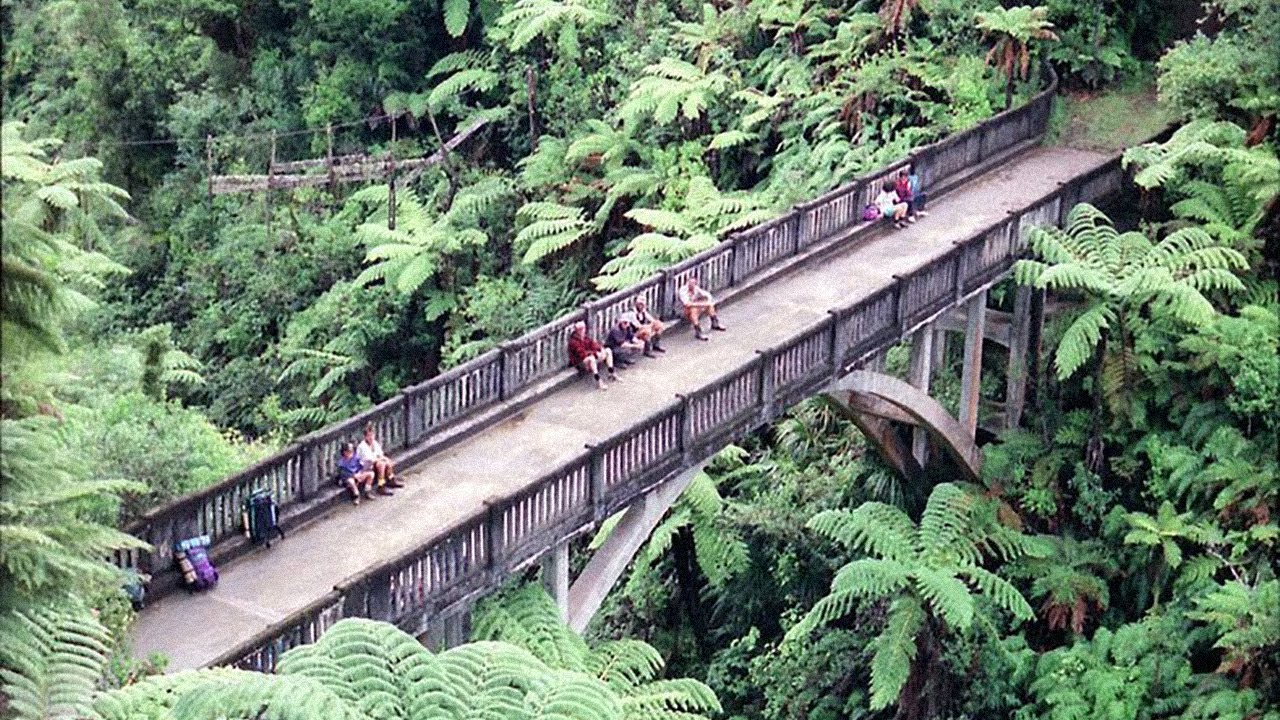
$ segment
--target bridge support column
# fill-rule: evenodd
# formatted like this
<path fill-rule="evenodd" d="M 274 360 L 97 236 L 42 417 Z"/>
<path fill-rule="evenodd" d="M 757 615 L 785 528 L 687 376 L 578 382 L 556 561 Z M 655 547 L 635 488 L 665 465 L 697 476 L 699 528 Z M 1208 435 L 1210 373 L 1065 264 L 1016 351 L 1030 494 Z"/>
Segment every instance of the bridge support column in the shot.
<path fill-rule="evenodd" d="M 931 378 L 946 366 L 946 352 L 948 335 L 946 329 L 942 327 L 940 323 L 930 323 L 934 326 L 933 335 L 932 346 Z"/>
<path fill-rule="evenodd" d="M 626 509 L 601 547 L 594 553 L 581 573 L 568 590 L 568 625 L 577 633 L 583 632 L 600 607 L 605 597 L 617 581 L 640 547 L 649 537 L 666 512 L 706 463 L 700 464 L 683 472 L 635 501 Z"/>
<path fill-rule="evenodd" d="M 924 393 L 928 394 L 932 377 L 934 330 L 931 324 L 917 330 L 913 337 L 910 357 L 909 382 Z M 912 454 L 918 464 L 923 468 L 926 464 L 928 449 L 928 432 L 924 427 L 916 426 L 912 431 Z"/>
<path fill-rule="evenodd" d="M 958 419 L 970 438 L 975 437 L 977 425 L 980 394 L 982 350 L 984 338 L 987 291 L 984 289 L 972 297 L 966 304 L 966 320 L 964 354 L 959 412 Z"/>
<path fill-rule="evenodd" d="M 1028 354 L 1030 342 L 1032 287 L 1018 285 L 1015 292 L 1013 313 L 1011 325 L 1006 385 L 1006 412 L 1005 427 L 1011 429 L 1019 426 L 1025 402 L 1028 373 Z"/>
<path fill-rule="evenodd" d="M 567 540 L 556 544 L 542 560 L 542 581 L 548 593 L 552 597 L 560 611 L 561 620 L 568 620 L 569 594 L 569 543 Z"/>

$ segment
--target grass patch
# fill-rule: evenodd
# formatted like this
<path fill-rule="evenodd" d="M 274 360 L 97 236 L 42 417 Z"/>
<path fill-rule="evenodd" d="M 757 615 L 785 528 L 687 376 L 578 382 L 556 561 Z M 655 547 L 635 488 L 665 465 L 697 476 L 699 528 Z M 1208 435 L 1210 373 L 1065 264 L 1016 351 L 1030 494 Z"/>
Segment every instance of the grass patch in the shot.
<path fill-rule="evenodd" d="M 1176 120 L 1176 115 L 1158 100 L 1154 79 L 1148 76 L 1140 76 L 1101 91 L 1071 91 L 1057 99 L 1047 140 L 1048 144 L 1107 153 L 1112 153 L 1143 142 Z"/>

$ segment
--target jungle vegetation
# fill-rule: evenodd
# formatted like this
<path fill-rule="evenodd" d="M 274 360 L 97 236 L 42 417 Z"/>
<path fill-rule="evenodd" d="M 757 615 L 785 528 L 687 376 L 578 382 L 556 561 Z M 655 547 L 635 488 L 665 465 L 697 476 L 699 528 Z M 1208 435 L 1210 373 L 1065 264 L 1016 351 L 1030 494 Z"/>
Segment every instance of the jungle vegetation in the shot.
<path fill-rule="evenodd" d="M 1280 253 L 1280 6 L 1268 0 L 1049 0 L 1035 8 L 990 0 L 781 0 L 765 3 L 599 0 L 0 0 L 3 214 L 0 296 L 0 717 L 39 718 L 926 718 L 1280 719 L 1280 308 L 1276 279 Z M 816 399 L 717 456 L 659 526 L 584 638 L 567 631 L 543 592 L 518 583 L 476 611 L 471 644 L 434 653 L 390 625 L 345 619 L 315 644 L 288 652 L 273 676 L 219 669 L 157 677 L 163 658 L 133 658 L 125 638 L 131 612 L 106 554 L 138 543 L 116 529 L 146 508 L 220 479 L 310 430 L 361 410 L 599 294 L 621 287 L 921 144 L 976 124 L 1039 89 L 1041 62 L 1052 64 L 1074 105 L 1149 82 L 1177 131 L 1124 152 L 1142 194 L 1120 213 L 1079 205 L 1064 228 L 1034 231 L 1029 256 L 991 299 L 1007 309 L 1015 282 L 1047 292 L 1067 309 L 1046 326 L 1043 367 L 1023 426 L 986 439 L 983 480 L 971 485 L 939 468 L 925 488 L 895 478 L 841 414 Z M 388 186 L 372 184 L 209 196 L 207 175 L 262 173 L 273 152 L 285 161 L 362 151 L 421 157 L 480 120 L 485 129 L 397 190 L 395 229 L 388 229 Z M 954 408 L 959 384 L 953 347 L 934 392 Z M 887 371 L 904 371 L 906 348 L 893 349 Z"/>

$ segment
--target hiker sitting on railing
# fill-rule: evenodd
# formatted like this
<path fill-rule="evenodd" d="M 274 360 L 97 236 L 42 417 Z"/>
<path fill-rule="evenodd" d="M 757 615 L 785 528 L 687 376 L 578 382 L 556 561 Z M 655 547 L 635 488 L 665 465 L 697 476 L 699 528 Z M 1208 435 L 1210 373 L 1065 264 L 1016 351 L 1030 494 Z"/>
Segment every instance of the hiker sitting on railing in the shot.
<path fill-rule="evenodd" d="M 685 284 L 677 291 L 678 298 L 683 307 L 685 316 L 691 324 L 697 339 L 705 341 L 709 339 L 704 333 L 700 325 L 700 318 L 703 313 L 711 318 L 711 329 L 722 331 L 727 329 L 720 323 L 716 310 L 714 298 L 710 292 L 700 287 L 696 276 L 690 273 Z"/>
<path fill-rule="evenodd" d="M 882 183 L 880 194 L 876 197 L 875 204 L 879 208 L 882 218 L 893 221 L 896 228 L 905 228 L 908 222 L 915 222 L 915 217 L 908 217 L 909 204 L 899 200 L 894 181 L 888 179 Z"/>
<path fill-rule="evenodd" d="M 361 487 L 366 498 L 374 499 L 373 489 L 374 471 L 363 469 L 361 461 L 356 455 L 356 449 L 353 443 L 348 442 L 343 445 L 338 463 L 338 484 L 347 489 L 354 505 L 359 506 L 361 497 Z"/>
<path fill-rule="evenodd" d="M 614 381 L 618 380 L 614 367 L 614 359 L 611 351 L 587 335 L 585 322 L 579 321 L 573 325 L 568 342 L 568 352 L 570 364 L 581 372 L 594 376 L 599 390 L 606 390 L 607 386 L 600 377 L 599 366 L 602 362 L 607 367 L 609 379 Z"/>
<path fill-rule="evenodd" d="M 377 494 L 389 496 L 395 494 L 388 488 L 395 488 L 404 487 L 404 483 L 395 476 L 394 464 L 384 452 L 380 443 L 375 437 L 375 428 L 372 422 L 365 425 L 363 439 L 358 446 L 356 451 L 361 463 L 362 469 L 373 472 L 377 485 Z"/>
<path fill-rule="evenodd" d="M 627 356 L 644 352 L 647 356 L 653 357 L 644 341 L 637 338 L 634 326 L 631 321 L 629 316 L 624 315 L 618 318 L 613 328 L 611 328 L 606 337 L 605 346 L 612 354 L 616 363 L 624 368 L 631 365 L 635 362 Z"/>
<path fill-rule="evenodd" d="M 927 198 L 926 194 L 920 191 L 920 184 L 919 177 L 914 168 L 914 163 L 899 171 L 898 177 L 895 186 L 895 192 L 900 202 L 907 202 L 911 218 L 923 217 L 929 214 L 923 209 Z"/>
<path fill-rule="evenodd" d="M 633 303 L 633 311 L 623 316 L 628 318 L 635 327 L 635 337 L 645 343 L 645 356 L 654 357 L 653 352 L 666 353 L 660 345 L 660 339 L 665 327 L 662 321 L 648 311 L 647 302 L 643 297 L 636 297 Z"/>

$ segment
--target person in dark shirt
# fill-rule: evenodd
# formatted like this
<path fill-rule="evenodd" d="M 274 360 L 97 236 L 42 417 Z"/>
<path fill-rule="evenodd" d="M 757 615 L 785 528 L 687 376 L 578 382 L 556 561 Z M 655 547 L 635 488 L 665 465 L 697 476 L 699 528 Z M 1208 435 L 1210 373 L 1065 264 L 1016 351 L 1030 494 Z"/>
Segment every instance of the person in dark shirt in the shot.
<path fill-rule="evenodd" d="M 350 494 L 353 504 L 358 506 L 360 502 L 360 488 L 362 485 L 365 497 L 371 499 L 375 497 L 372 490 L 374 475 L 373 471 L 362 469 L 361 461 L 356 454 L 354 444 L 348 442 L 343 445 L 338 463 L 338 479 L 339 485 L 345 487 Z"/>
<path fill-rule="evenodd" d="M 618 380 L 614 367 L 614 361 L 612 353 L 608 348 L 604 348 L 596 341 L 587 335 L 585 322 L 579 321 L 574 325 L 568 340 L 568 353 L 570 364 L 582 372 L 594 376 L 599 390 L 606 390 L 607 386 L 600 376 L 599 367 L 602 362 L 607 368 L 610 381 Z"/>
<path fill-rule="evenodd" d="M 627 357 L 644 351 L 652 357 L 652 353 L 647 353 L 647 347 L 645 342 L 637 338 L 635 327 L 626 315 L 618 318 L 616 323 L 606 336 L 605 345 L 611 352 L 616 362 L 625 368 L 634 362 Z"/>
<path fill-rule="evenodd" d="M 908 203 L 911 217 L 923 217 L 928 214 L 924 209 L 927 196 L 921 189 L 919 178 L 914 163 L 899 171 L 895 186 L 896 193 L 900 201 Z"/>

